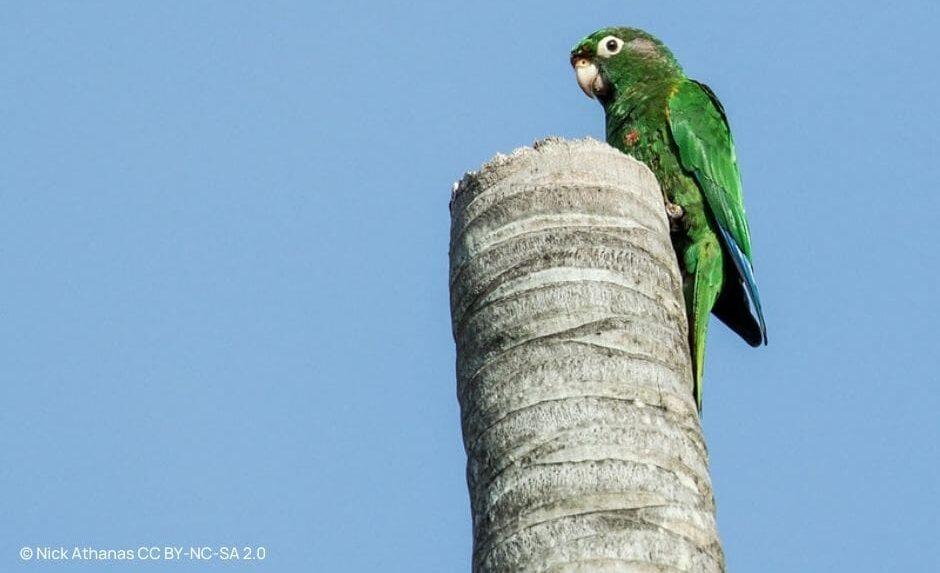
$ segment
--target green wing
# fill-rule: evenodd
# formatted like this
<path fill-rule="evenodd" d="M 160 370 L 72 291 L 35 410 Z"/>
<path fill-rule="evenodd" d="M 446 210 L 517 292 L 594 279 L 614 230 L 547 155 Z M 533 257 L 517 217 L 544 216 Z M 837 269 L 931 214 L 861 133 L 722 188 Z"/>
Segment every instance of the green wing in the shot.
<path fill-rule="evenodd" d="M 752 265 L 751 240 L 744 207 L 740 176 L 736 160 L 733 141 L 723 108 L 711 90 L 703 84 L 690 80 L 683 80 L 668 101 L 670 131 L 679 151 L 682 166 L 693 174 L 717 223 L 720 237 L 738 272 L 754 311 L 747 310 L 759 323 L 759 336 L 766 344 L 766 329 Z"/>
<path fill-rule="evenodd" d="M 669 121 L 672 134 L 680 152 L 680 157 L 684 168 L 694 173 L 718 224 L 726 230 L 750 260 L 751 256 L 750 235 L 745 215 L 740 177 L 735 155 L 734 145 L 724 111 L 717 99 L 707 86 L 691 80 L 684 80 L 669 100 Z"/>

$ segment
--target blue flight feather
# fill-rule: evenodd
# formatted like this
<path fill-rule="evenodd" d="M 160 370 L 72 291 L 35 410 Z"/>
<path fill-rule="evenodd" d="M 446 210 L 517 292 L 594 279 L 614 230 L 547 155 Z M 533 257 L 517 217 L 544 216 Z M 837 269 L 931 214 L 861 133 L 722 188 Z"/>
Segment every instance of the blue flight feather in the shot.
<path fill-rule="evenodd" d="M 731 255 L 733 261 L 740 275 L 744 280 L 745 291 L 749 300 L 749 304 L 752 316 L 756 315 L 760 328 L 764 344 L 767 344 L 767 336 L 765 323 L 762 308 L 751 261 L 748 259 L 739 246 L 724 226 L 717 224 L 728 251 Z"/>

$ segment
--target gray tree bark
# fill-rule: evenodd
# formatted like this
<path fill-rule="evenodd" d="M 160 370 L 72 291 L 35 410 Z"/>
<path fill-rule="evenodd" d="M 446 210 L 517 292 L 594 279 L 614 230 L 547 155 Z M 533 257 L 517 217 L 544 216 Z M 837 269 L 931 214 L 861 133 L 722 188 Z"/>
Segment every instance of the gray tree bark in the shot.
<path fill-rule="evenodd" d="M 680 277 L 659 187 L 652 173 L 641 163 L 600 142 L 547 140 L 507 156 L 498 156 L 456 185 L 451 203 L 450 283 L 453 331 L 457 346 L 457 373 L 473 524 L 473 572 L 717 572 L 725 569 L 717 532 L 706 450 L 692 394 L 692 377 Z"/>

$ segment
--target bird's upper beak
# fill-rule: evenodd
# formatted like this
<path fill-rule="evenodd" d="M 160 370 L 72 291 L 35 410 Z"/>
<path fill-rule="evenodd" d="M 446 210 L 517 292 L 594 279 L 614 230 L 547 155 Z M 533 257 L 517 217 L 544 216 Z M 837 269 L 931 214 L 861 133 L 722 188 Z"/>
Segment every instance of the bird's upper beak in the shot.
<path fill-rule="evenodd" d="M 603 93 L 606 89 L 606 85 L 600 73 L 598 68 L 584 52 L 575 52 L 571 58 L 571 64 L 575 71 L 577 81 L 580 87 L 585 94 L 592 99 Z"/>

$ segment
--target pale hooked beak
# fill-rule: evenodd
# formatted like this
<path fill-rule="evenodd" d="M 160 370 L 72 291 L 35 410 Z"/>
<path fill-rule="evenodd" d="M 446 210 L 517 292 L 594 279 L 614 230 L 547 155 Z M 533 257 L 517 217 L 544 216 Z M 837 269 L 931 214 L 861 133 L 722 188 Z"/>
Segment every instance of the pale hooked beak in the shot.
<path fill-rule="evenodd" d="M 587 58 L 577 56 L 572 58 L 572 65 L 575 69 L 577 81 L 583 92 L 592 99 L 603 93 L 606 89 L 606 85 L 598 70 L 597 66 Z"/>

